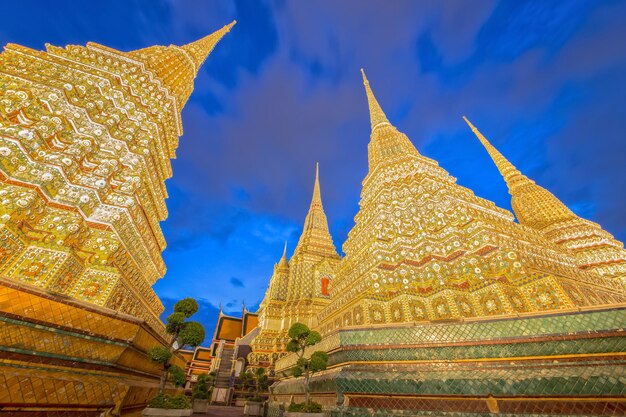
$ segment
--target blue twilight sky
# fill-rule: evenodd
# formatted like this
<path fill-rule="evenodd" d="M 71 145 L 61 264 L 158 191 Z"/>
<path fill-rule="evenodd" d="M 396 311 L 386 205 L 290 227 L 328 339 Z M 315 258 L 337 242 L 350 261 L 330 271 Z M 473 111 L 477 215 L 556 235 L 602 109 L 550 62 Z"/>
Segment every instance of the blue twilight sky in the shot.
<path fill-rule="evenodd" d="M 211 333 L 219 302 L 230 312 L 240 312 L 242 300 L 253 309 L 258 305 L 286 239 L 291 253 L 297 241 L 311 196 L 315 162 L 319 160 L 323 201 L 335 243 L 340 249 L 357 213 L 361 182 L 367 173 L 368 113 L 359 68 L 364 66 L 376 95 L 393 124 L 408 135 L 422 153 L 439 161 L 462 185 L 510 210 L 509 194 L 492 161 L 460 118 L 464 114 L 522 171 L 553 192 L 580 216 L 597 221 L 621 240 L 626 239 L 626 1 L 543 0 L 527 1 L 458 0 L 408 1 L 392 0 L 269 1 L 131 0 L 104 1 L 66 0 L 1 0 L 0 45 L 12 42 L 42 50 L 45 42 L 60 46 L 93 41 L 125 51 L 157 44 L 182 44 L 198 39 L 236 18 L 239 22 L 209 57 L 197 78 L 195 90 L 182 115 L 185 132 L 173 164 L 174 177 L 168 181 L 170 217 L 162 225 L 169 245 L 164 254 L 169 272 L 154 287 L 170 310 L 174 299 L 193 295 L 202 301 L 201 319 Z"/>

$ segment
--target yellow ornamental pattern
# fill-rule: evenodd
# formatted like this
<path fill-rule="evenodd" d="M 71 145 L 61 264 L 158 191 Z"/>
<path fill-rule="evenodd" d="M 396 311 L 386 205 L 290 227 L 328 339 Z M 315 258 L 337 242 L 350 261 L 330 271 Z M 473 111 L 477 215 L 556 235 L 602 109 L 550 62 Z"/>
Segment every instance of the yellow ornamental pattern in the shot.
<path fill-rule="evenodd" d="M 388 122 L 372 92 L 369 83 L 363 74 L 372 122 L 372 132 L 369 147 L 369 172 L 363 183 L 359 212 L 343 248 L 346 255 L 339 266 L 331 286 L 331 301 L 319 315 L 323 332 L 349 326 L 504 315 L 563 309 L 578 306 L 617 303 L 626 300 L 623 289 L 615 282 L 602 279 L 598 274 L 578 268 L 575 259 L 535 230 L 515 223 L 512 214 L 477 196 L 470 190 L 456 184 L 456 180 L 434 161 L 419 154 L 408 138 Z"/>
<path fill-rule="evenodd" d="M 95 44 L 60 48 L 48 45 L 45 53 L 9 43 L 0 58 L 0 276 L 41 287 L 98 305 L 109 307 L 146 320 L 154 329 L 163 330 L 158 317 L 164 308 L 151 287 L 166 271 L 161 254 L 166 245 L 159 223 L 167 217 L 165 180 L 172 175 L 170 159 L 174 157 L 181 131 L 180 112 L 193 88 L 193 82 L 199 67 L 221 37 L 231 28 L 231 24 L 201 40 L 185 46 L 153 47 L 126 53 Z"/>

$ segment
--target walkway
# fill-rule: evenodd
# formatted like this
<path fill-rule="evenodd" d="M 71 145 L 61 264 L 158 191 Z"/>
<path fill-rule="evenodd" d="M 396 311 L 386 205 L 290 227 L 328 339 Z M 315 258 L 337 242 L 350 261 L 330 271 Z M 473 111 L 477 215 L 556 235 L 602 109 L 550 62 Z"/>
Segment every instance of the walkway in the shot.
<path fill-rule="evenodd" d="M 195 417 L 243 417 L 243 407 L 214 406 L 209 406 L 208 413 L 206 414 L 200 414 L 196 413 L 192 415 Z"/>

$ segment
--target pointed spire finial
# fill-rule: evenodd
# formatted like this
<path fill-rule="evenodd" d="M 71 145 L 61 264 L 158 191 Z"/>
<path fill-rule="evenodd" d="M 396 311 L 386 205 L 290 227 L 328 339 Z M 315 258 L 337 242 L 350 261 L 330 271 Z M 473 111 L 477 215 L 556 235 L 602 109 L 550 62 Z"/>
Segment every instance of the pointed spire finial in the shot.
<path fill-rule="evenodd" d="M 555 223 L 576 217 L 574 213 L 554 195 L 524 175 L 495 148 L 465 116 L 462 117 L 486 149 L 505 181 L 512 198 L 511 204 L 517 218 L 520 223 L 537 229 L 541 229 Z"/>
<path fill-rule="evenodd" d="M 320 207 L 322 204 L 320 187 L 319 180 L 319 164 L 317 161 L 316 166 L 316 172 L 315 176 L 314 189 L 311 206 L 315 204 L 319 204 Z"/>
<path fill-rule="evenodd" d="M 215 46 L 231 29 L 236 23 L 236 19 L 231 22 L 220 29 L 198 40 L 182 46 L 180 47 L 190 54 L 195 64 L 196 69 L 196 73 L 201 65 L 202 65 Z"/>
<path fill-rule="evenodd" d="M 466 116 L 462 116 L 463 119 L 468 125 L 472 131 L 483 145 L 496 165 L 510 190 L 521 180 L 532 182 L 534 182 L 525 176 L 499 152 L 469 120 Z"/>
<path fill-rule="evenodd" d="M 314 241 L 313 245 L 317 248 L 326 248 L 329 252 L 336 253 L 328 227 L 328 222 L 324 211 L 322 202 L 319 178 L 319 164 L 316 164 L 316 171 L 313 194 L 310 207 L 305 220 L 302 234 L 294 251 L 293 256 L 295 256 L 307 247 Z"/>
<path fill-rule="evenodd" d="M 372 91 L 368 80 L 362 67 L 361 71 L 365 88 L 369 107 L 372 132 L 379 126 L 384 125 L 391 125 L 387 118 L 380 105 L 376 99 Z"/>
<path fill-rule="evenodd" d="M 143 63 L 161 82 L 177 100 L 179 112 L 184 107 L 193 90 L 194 81 L 199 69 L 215 46 L 237 21 L 234 21 L 220 29 L 194 42 L 181 46 L 172 45 L 168 46 L 156 45 L 125 53 L 130 57 Z"/>
<path fill-rule="evenodd" d="M 279 267 L 284 267 L 288 266 L 287 255 L 287 241 L 285 241 L 283 253 L 281 258 L 278 264 Z"/>

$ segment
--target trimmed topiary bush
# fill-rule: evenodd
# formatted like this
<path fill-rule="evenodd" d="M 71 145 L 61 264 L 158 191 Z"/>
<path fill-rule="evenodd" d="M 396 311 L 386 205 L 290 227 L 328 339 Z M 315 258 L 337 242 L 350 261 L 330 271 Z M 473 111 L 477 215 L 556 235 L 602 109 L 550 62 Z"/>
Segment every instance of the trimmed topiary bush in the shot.
<path fill-rule="evenodd" d="M 287 345 L 287 350 L 296 353 L 298 357 L 297 364 L 292 370 L 292 375 L 295 377 L 304 376 L 304 380 L 306 400 L 304 404 L 298 404 L 292 403 L 289 407 L 289 411 L 298 412 L 319 412 L 311 410 L 319 408 L 321 412 L 321 405 L 310 402 L 310 389 L 309 384 L 310 376 L 315 373 L 326 369 L 328 360 L 327 352 L 317 351 L 312 354 L 310 358 L 305 358 L 304 355 L 306 348 L 315 344 L 321 341 L 321 336 L 318 332 L 310 330 L 307 326 L 301 323 L 294 323 L 290 328 L 288 334 L 291 339 Z M 292 410 L 292 405 L 294 408 L 303 407 L 306 409 Z"/>
<path fill-rule="evenodd" d="M 165 394 L 161 393 L 152 399 L 149 403 L 149 408 L 175 409 L 186 409 L 191 408 L 191 404 L 189 400 L 185 395 L 181 394 L 177 395 L 173 395 Z"/>
<path fill-rule="evenodd" d="M 306 403 L 291 403 L 288 407 L 287 411 L 291 412 L 314 413 L 322 413 L 322 407 L 320 403 L 311 402 L 307 405 Z"/>
<path fill-rule="evenodd" d="M 210 374 L 203 374 L 199 376 L 197 382 L 192 391 L 192 399 L 200 399 L 202 400 L 209 399 L 211 393 L 213 389 L 216 374 L 213 370 Z"/>
<path fill-rule="evenodd" d="M 166 320 L 166 332 L 172 336 L 168 347 L 156 346 L 147 351 L 147 355 L 152 361 L 162 365 L 163 369 L 160 382 L 159 391 L 159 395 L 150 402 L 150 406 L 156 408 L 190 408 L 191 406 L 188 399 L 183 396 L 171 396 L 164 394 L 165 385 L 169 379 L 175 386 L 179 387 L 184 385 L 186 381 L 186 376 L 183 370 L 179 367 L 170 363 L 172 356 L 182 348 L 188 346 L 192 348 L 198 346 L 204 341 L 205 335 L 205 331 L 203 327 L 200 323 L 186 320 L 198 311 L 198 304 L 193 298 L 187 298 L 177 302 L 174 308 L 174 312 Z M 156 406 L 161 403 L 165 406 Z M 188 406 L 183 407 L 184 403 Z"/>

